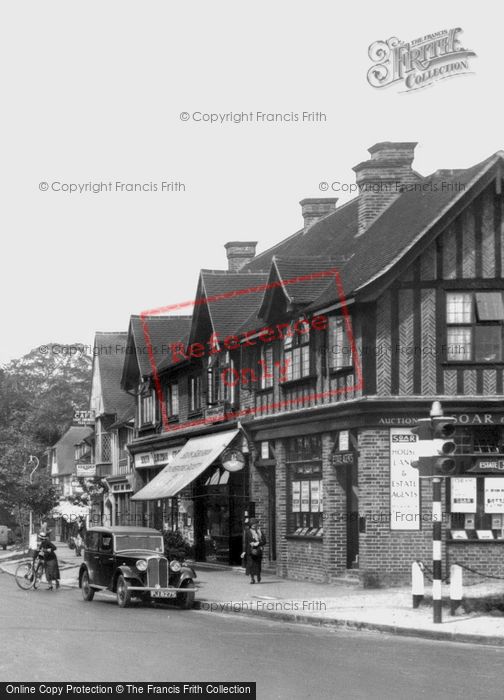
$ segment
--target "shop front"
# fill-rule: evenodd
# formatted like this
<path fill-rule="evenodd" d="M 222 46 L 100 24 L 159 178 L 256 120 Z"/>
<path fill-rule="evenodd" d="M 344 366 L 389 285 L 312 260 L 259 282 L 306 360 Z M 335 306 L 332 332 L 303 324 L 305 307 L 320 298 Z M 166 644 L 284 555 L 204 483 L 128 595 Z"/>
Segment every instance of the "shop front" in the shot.
<path fill-rule="evenodd" d="M 236 429 L 188 439 L 164 468 L 151 479 L 131 498 L 132 502 L 143 503 L 147 514 L 152 515 L 148 523 L 165 531 L 178 530 L 193 547 L 195 560 L 225 564 L 239 564 L 242 547 L 244 513 L 247 507 L 248 475 L 247 453 L 243 451 L 243 438 L 240 430 Z M 141 452 L 135 458 L 135 466 L 141 462 Z"/>

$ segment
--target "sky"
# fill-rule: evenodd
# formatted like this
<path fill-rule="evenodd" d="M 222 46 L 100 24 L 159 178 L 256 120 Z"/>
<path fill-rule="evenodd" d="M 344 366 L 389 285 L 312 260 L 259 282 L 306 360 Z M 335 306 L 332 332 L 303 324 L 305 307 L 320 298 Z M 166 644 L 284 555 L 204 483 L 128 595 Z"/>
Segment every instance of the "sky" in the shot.
<path fill-rule="evenodd" d="M 127 330 L 129 315 L 193 298 L 200 268 L 227 269 L 224 243 L 234 240 L 257 240 L 259 253 L 303 226 L 299 201 L 305 197 L 338 196 L 338 205 L 350 198 L 347 192 L 319 190 L 319 182 L 354 184 L 353 166 L 368 158 L 367 148 L 380 141 L 417 141 L 414 168 L 425 175 L 439 168 L 465 168 L 504 148 L 500 95 L 501 76 L 502 10 L 496 3 L 484 11 L 484 3 L 424 1 L 419 8 L 403 2 L 341 4 L 329 0 L 257 2 L 190 0 L 186 2 L 107 0 L 25 2 L 2 4 L 0 53 L 4 67 L 1 188 L 2 252 L 0 300 L 3 323 L 0 365 L 48 342 L 91 344 L 94 332 Z M 439 80 L 425 90 L 405 91 L 396 84 L 376 89 L 365 78 L 372 64 L 367 51 L 374 42 L 396 37 L 406 42 L 450 28 L 461 28 L 460 42 L 477 55 L 469 60 L 471 74 Z M 254 121 L 204 121 L 203 115 L 253 112 Z M 323 112 L 326 121 L 288 121 L 289 114 Z M 257 120 L 257 112 L 288 115 L 283 121 Z M 143 185 L 145 191 L 128 192 L 127 183 Z M 82 191 L 64 191 L 80 184 Z"/>

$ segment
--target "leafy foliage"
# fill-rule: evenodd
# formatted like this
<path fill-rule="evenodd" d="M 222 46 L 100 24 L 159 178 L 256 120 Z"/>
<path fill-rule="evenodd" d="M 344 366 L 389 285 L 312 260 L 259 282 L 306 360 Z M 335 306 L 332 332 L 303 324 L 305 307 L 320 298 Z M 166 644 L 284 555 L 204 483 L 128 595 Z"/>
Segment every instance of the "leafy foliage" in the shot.
<path fill-rule="evenodd" d="M 83 353 L 71 355 L 59 354 L 58 349 L 65 347 L 49 343 L 47 354 L 43 355 L 36 349 L 0 369 L 0 516 L 8 524 L 15 522 L 23 529 L 26 524 L 29 509 L 40 519 L 49 512 L 58 500 L 45 466 L 44 451 L 59 439 L 72 422 L 74 408 L 87 408 L 91 378 L 91 359 Z M 29 466 L 30 454 L 38 458 L 40 465 L 29 480 L 34 465 Z"/>

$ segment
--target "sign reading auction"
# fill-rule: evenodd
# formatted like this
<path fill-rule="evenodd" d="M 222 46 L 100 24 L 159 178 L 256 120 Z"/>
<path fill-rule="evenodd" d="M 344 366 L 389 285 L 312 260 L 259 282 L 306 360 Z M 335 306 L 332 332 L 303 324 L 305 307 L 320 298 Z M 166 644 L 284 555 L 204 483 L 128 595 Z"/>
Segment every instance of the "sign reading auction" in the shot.
<path fill-rule="evenodd" d="M 407 428 L 390 428 L 390 504 L 391 516 L 390 525 L 392 530 L 420 530 L 420 492 L 418 470 L 412 467 L 410 463 L 416 459 L 416 436 Z"/>

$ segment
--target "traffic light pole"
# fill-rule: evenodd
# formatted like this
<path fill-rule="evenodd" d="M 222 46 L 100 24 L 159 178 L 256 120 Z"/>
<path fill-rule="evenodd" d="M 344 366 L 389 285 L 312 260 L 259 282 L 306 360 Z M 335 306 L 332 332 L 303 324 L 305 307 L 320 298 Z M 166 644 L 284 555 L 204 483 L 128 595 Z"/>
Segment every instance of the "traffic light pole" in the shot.
<path fill-rule="evenodd" d="M 442 571 L 442 551 L 441 528 L 442 519 L 441 500 L 441 479 L 434 477 L 432 480 L 432 511 L 433 533 L 432 551 L 433 555 L 433 581 L 432 585 L 433 605 L 433 623 L 442 623 L 442 593 L 441 589 Z"/>

